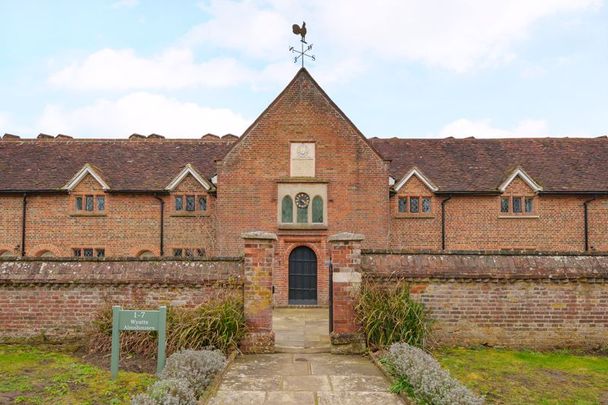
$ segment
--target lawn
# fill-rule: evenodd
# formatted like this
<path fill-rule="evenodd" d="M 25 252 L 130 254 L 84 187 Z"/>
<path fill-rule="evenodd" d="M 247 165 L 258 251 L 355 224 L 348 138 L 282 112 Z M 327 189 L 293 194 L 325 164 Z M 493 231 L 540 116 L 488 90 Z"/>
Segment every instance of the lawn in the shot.
<path fill-rule="evenodd" d="M 578 355 L 562 351 L 545 353 L 484 348 L 476 349 L 464 349 L 458 348 L 444 350 L 433 353 L 439 362 L 455 377 L 474 391 L 485 396 L 488 403 L 509 404 L 608 404 L 608 356 Z"/>
<path fill-rule="evenodd" d="M 29 346 L 7 345 L 0 345 L 0 403 L 37 404 L 121 404 L 128 403 L 132 394 L 144 391 L 146 387 L 154 381 L 154 376 L 143 373 L 120 372 L 116 381 L 111 381 L 109 371 L 83 362 L 77 358 L 65 353 Z"/>

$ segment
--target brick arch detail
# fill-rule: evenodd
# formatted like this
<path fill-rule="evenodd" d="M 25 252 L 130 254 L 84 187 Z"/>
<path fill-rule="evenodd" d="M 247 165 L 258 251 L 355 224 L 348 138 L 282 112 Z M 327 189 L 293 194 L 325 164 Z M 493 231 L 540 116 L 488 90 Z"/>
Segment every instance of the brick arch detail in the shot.
<path fill-rule="evenodd" d="M 60 257 L 62 256 L 61 252 L 63 251 L 55 245 L 49 244 L 40 244 L 42 245 L 37 245 L 33 247 L 30 251 L 34 253 L 33 256 L 35 257 L 39 257 L 46 252 L 50 252 L 55 257 Z"/>
<path fill-rule="evenodd" d="M 130 249 L 129 253 L 131 257 L 138 257 L 144 252 L 149 251 L 155 256 L 159 256 L 159 251 L 157 247 L 151 246 L 142 246 Z"/>
<path fill-rule="evenodd" d="M 20 255 L 18 251 L 16 251 L 14 247 L 15 246 L 11 247 L 7 245 L 0 245 L 0 255 L 4 254 L 6 252 L 10 252 L 14 254 L 15 256 L 19 256 Z"/>

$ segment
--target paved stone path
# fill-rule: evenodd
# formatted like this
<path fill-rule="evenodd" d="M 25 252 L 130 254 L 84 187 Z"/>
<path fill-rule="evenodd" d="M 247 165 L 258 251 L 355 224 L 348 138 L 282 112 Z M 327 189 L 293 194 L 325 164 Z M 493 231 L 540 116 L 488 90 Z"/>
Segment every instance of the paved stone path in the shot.
<path fill-rule="evenodd" d="M 279 404 L 302 404 L 335 405 L 380 404 L 384 405 L 403 404 L 398 396 L 389 392 L 389 384 L 383 375 L 370 360 L 362 356 L 331 355 L 327 353 L 307 354 L 278 353 L 262 355 L 246 355 L 238 357 L 228 369 L 216 394 L 209 403 L 214 405 Z"/>
<path fill-rule="evenodd" d="M 273 311 L 273 330 L 275 333 L 275 347 L 277 352 L 288 352 L 295 353 L 330 352 L 329 323 L 328 317 L 329 313 L 329 308 L 275 308 Z"/>

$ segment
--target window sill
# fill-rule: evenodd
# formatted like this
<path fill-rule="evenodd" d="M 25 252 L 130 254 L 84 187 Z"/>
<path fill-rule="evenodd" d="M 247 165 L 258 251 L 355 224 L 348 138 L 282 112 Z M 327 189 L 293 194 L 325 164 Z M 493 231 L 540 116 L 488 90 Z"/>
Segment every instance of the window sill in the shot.
<path fill-rule="evenodd" d="M 497 218 L 502 219 L 539 219 L 539 216 L 537 215 L 501 215 Z"/>
<path fill-rule="evenodd" d="M 169 217 L 207 217 L 211 215 L 208 213 L 174 213 L 169 215 L 171 216 Z"/>
<path fill-rule="evenodd" d="M 76 213 L 72 213 L 71 212 L 70 217 L 106 217 L 107 215 L 108 214 L 102 213 L 98 213 L 94 212 L 90 213 L 85 213 L 78 212 Z"/>
<path fill-rule="evenodd" d="M 395 215 L 394 218 L 397 219 L 434 219 L 435 217 L 435 215 L 431 215 L 425 214 L 426 215 L 410 214 L 402 214 L 400 215 Z"/>
<path fill-rule="evenodd" d="M 279 224 L 278 227 L 279 230 L 325 230 L 327 229 L 327 225 L 325 224 Z"/>

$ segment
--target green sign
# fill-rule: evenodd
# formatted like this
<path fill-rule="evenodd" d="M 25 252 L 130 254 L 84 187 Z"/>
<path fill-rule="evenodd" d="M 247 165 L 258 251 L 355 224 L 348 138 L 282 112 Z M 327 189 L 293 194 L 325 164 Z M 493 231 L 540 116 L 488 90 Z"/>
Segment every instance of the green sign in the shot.
<path fill-rule="evenodd" d="M 158 331 L 158 336 L 157 373 L 160 373 L 164 367 L 165 361 L 166 337 L 166 307 L 162 306 L 157 310 L 122 310 L 120 306 L 113 306 L 112 352 L 111 357 L 111 367 L 112 379 L 116 378 L 118 371 L 120 351 L 120 331 Z"/>

